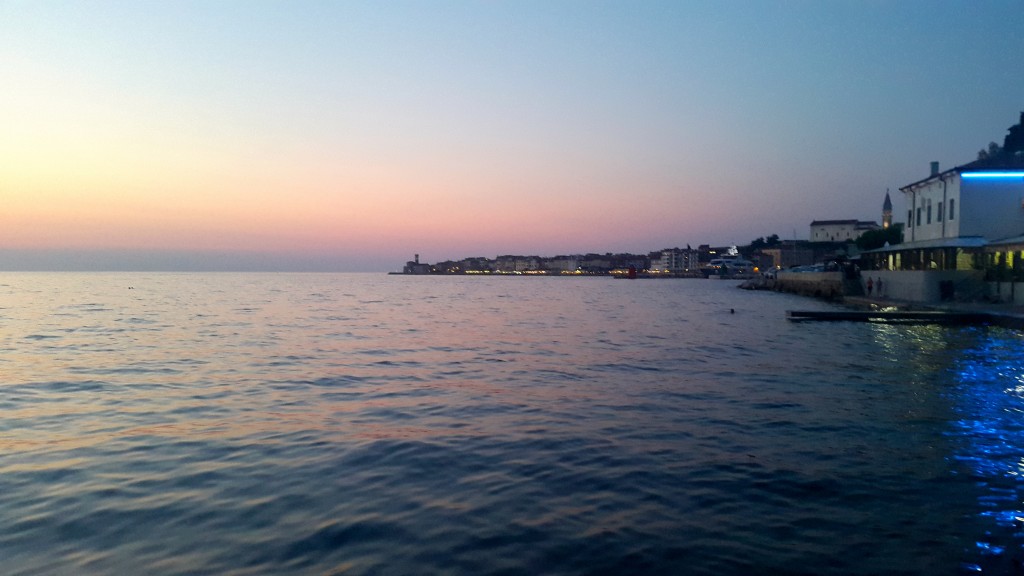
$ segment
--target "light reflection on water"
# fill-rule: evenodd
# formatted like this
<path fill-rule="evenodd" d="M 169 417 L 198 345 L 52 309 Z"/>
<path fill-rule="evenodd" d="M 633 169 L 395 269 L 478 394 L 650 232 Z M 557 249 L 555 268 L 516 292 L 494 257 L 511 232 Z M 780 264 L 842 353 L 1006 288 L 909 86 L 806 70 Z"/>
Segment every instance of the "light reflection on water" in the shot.
<path fill-rule="evenodd" d="M 993 573 L 1008 573 L 1020 570 L 1024 561 L 1022 542 L 1024 538 L 1024 493 L 1022 489 L 1024 458 L 1024 387 L 1024 358 L 1021 354 L 1023 341 L 1019 332 L 992 329 L 957 356 L 954 369 L 957 385 L 951 392 L 956 401 L 957 416 L 952 434 L 960 440 L 955 458 L 966 466 L 979 491 L 978 502 L 985 532 L 978 537 L 975 552 L 979 557 L 974 568 Z"/>
<path fill-rule="evenodd" d="M 1010 529 L 1020 501 L 1013 481 L 1021 463 L 1018 415 L 1022 369 L 1012 361 L 1017 336 L 1000 330 L 786 322 L 786 308 L 826 308 L 824 303 L 777 294 L 737 291 L 729 282 L 490 278 L 414 278 L 371 275 L 117 274 L 11 274 L 0 278 L 0 548 L 9 573 L 258 573 L 689 574 L 952 573 L 960 567 L 999 570 L 1020 548 L 989 527 Z"/>

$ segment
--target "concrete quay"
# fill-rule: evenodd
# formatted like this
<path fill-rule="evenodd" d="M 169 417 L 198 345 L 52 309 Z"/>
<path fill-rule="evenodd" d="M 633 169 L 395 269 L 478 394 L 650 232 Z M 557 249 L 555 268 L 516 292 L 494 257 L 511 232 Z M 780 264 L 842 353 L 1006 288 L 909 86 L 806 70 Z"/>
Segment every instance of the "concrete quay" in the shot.
<path fill-rule="evenodd" d="M 866 296 L 847 296 L 841 301 L 844 305 L 853 309 L 865 310 L 922 311 L 941 312 L 965 315 L 977 315 L 982 323 L 1018 330 L 1024 330 L 1024 306 L 981 302 L 956 302 L 929 304 Z"/>
<path fill-rule="evenodd" d="M 796 322 L 819 321 L 839 321 L 889 323 L 942 324 L 954 324 L 965 325 L 990 323 L 989 314 L 974 312 L 935 311 L 865 310 L 850 310 L 826 310 L 801 311 L 791 310 L 787 312 L 787 319 Z"/>

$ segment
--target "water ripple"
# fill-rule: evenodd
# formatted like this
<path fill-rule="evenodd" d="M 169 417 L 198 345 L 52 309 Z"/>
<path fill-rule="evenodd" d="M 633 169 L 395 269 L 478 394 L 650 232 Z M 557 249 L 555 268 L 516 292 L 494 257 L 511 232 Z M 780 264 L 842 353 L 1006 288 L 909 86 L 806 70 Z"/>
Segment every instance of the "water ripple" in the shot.
<path fill-rule="evenodd" d="M 783 295 L 737 291 L 726 283 L 698 281 L 625 282 L 602 279 L 407 278 L 370 275 L 151 275 L 10 275 L 0 345 L 0 519 L 5 574 L 299 574 L 810 574 L 949 573 L 972 568 L 997 573 L 1020 556 L 1019 427 L 1024 369 L 985 348 L 994 331 L 851 325 L 791 325 L 784 320 L 786 307 L 828 306 Z M 127 284 L 145 289 L 145 298 L 124 299 Z"/>

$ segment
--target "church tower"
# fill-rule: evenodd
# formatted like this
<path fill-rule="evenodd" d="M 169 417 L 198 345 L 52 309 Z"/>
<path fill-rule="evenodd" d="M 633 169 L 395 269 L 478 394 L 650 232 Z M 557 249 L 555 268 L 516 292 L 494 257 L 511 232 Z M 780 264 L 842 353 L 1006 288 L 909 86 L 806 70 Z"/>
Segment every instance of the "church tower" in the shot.
<path fill-rule="evenodd" d="M 883 229 L 888 229 L 892 224 L 892 203 L 890 198 L 888 189 L 887 188 L 882 210 L 882 225 Z"/>

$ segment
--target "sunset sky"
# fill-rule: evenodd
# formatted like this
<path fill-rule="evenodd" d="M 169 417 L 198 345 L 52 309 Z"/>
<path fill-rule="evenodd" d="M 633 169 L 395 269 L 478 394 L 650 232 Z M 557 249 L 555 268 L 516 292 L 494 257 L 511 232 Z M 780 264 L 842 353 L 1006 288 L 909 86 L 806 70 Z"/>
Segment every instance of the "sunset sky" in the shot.
<path fill-rule="evenodd" d="M 898 219 L 904 205 L 897 188 L 926 176 L 930 160 L 947 167 L 968 162 L 991 141 L 1000 142 L 1024 108 L 1024 6 L 1018 1 L 668 1 L 342 2 L 180 1 L 72 2 L 0 0 L 0 269 L 249 269 L 368 271 L 397 270 L 417 252 L 425 262 L 479 256 L 651 250 L 689 244 L 741 244 L 769 234 L 806 239 L 811 219 L 878 219 L 885 190 L 891 189 Z"/>

